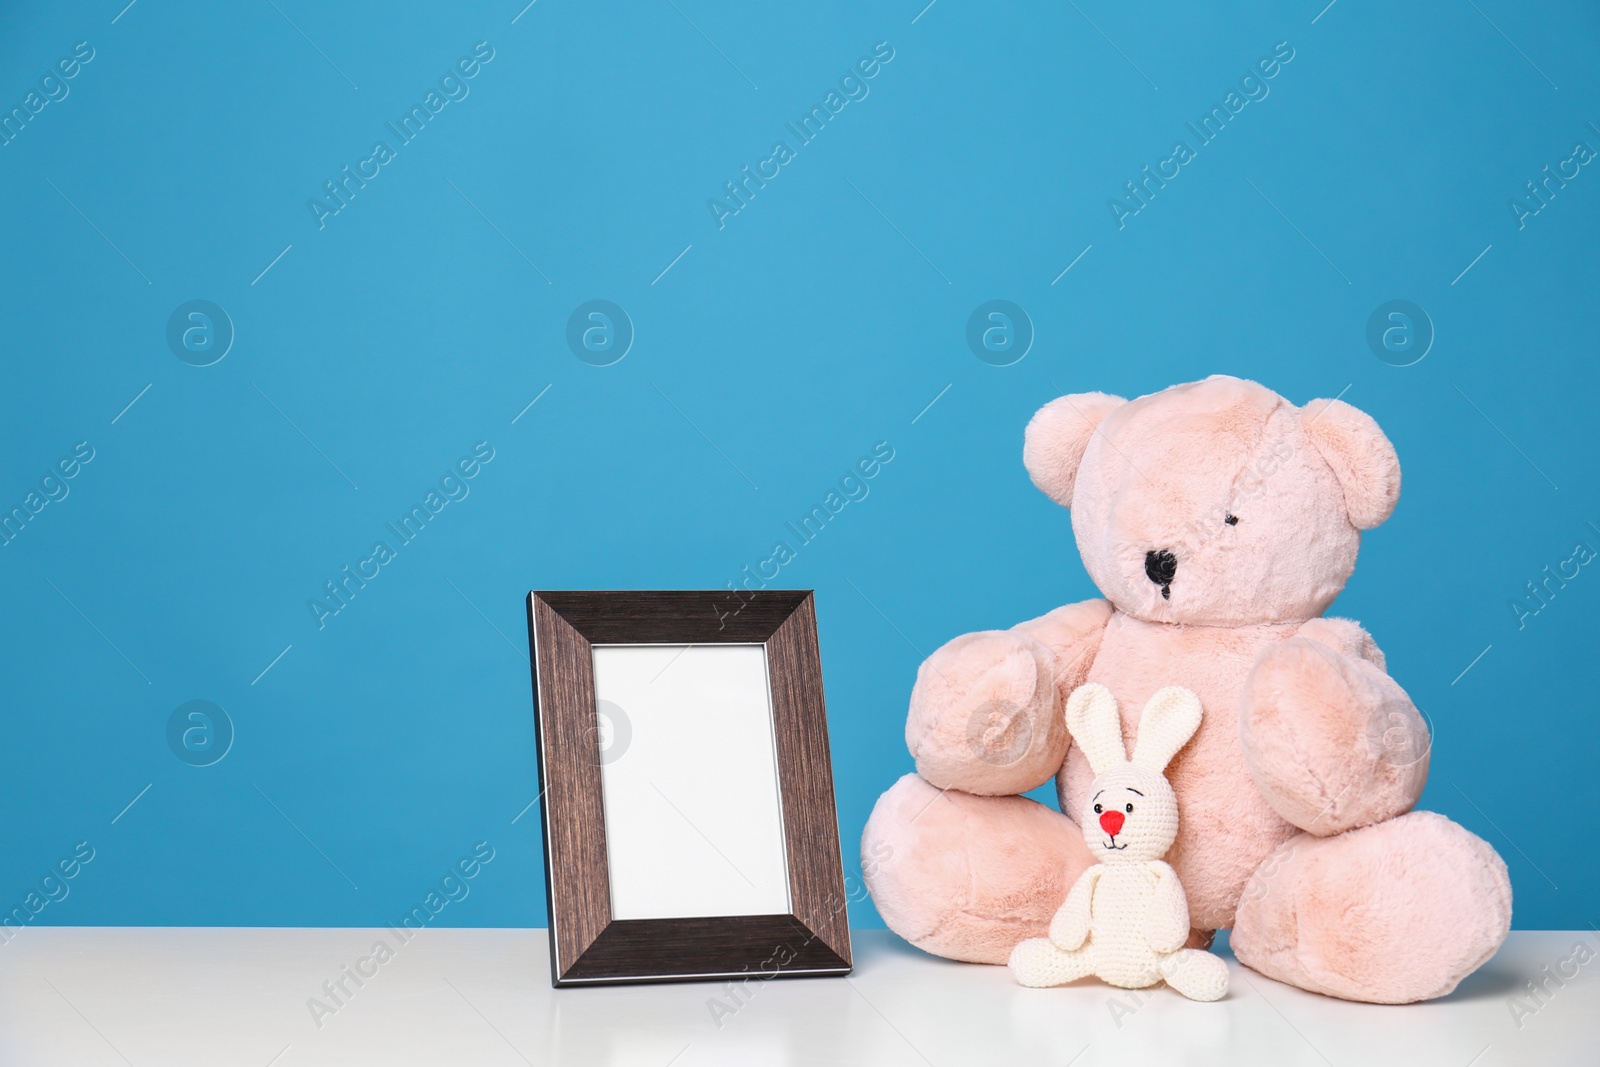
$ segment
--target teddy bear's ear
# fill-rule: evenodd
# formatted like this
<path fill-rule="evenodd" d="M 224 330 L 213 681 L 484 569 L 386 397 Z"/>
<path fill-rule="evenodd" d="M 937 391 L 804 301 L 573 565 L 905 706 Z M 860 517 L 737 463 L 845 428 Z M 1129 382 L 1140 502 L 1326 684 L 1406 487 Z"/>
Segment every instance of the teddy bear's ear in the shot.
<path fill-rule="evenodd" d="M 1128 761 L 1122 738 L 1120 716 L 1115 699 L 1108 689 L 1101 685 L 1091 683 L 1076 688 L 1068 699 L 1065 715 L 1067 728 L 1074 741 L 1083 751 L 1095 775 L 1100 775 Z"/>
<path fill-rule="evenodd" d="M 1386 520 L 1396 505 L 1400 491 L 1401 474 L 1397 455 L 1392 445 L 1371 416 L 1340 400 L 1312 400 L 1300 412 L 1302 426 L 1317 451 L 1332 469 L 1342 488 L 1350 520 L 1357 529 L 1371 529 Z"/>
<path fill-rule="evenodd" d="M 1082 393 L 1063 396 L 1047 404 L 1034 415 L 1026 428 L 1024 454 L 1025 467 L 1036 486 L 1059 505 L 1070 507 L 1078 469 L 1093 434 L 1107 414 L 1127 401 L 1121 398 L 1101 393 Z"/>
<path fill-rule="evenodd" d="M 1130 762 L 1161 773 L 1173 757 L 1193 736 L 1201 723 L 1202 709 L 1199 699 L 1193 692 L 1181 687 L 1169 686 L 1157 691 L 1145 705 L 1138 724 L 1135 750 Z"/>

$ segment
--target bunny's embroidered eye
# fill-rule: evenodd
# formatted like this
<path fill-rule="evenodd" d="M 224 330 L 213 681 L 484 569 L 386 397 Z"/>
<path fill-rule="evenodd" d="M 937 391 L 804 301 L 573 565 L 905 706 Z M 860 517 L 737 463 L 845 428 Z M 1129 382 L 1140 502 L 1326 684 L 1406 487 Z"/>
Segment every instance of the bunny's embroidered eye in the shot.
<path fill-rule="evenodd" d="M 1230 526 L 1236 526 L 1239 520 L 1238 517 L 1230 513 L 1225 515 L 1224 522 Z"/>
<path fill-rule="evenodd" d="M 1130 814 L 1134 811 L 1132 803 L 1128 803 L 1125 807 L 1125 811 Z"/>
<path fill-rule="evenodd" d="M 1097 803 L 1093 805 L 1093 810 L 1097 815 L 1103 811 L 1103 805 Z"/>

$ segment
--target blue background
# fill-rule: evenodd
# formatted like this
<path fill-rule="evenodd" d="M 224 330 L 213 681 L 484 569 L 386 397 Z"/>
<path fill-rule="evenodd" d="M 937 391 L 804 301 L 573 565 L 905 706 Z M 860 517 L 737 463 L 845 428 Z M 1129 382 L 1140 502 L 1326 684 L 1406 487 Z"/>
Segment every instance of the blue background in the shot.
<path fill-rule="evenodd" d="M 1519 928 L 1580 928 L 1596 921 L 1596 726 L 1597 575 L 1588 566 L 1520 629 L 1509 602 L 1583 540 L 1600 549 L 1595 413 L 1600 166 L 1589 164 L 1520 229 L 1508 202 L 1581 140 L 1600 148 L 1599 13 L 1579 3 L 1115 5 L 857 3 L 739 6 L 691 0 L 375 5 L 110 3 L 0 14 L 0 103 L 9 111 L 81 39 L 96 56 L 0 154 L 5 209 L 0 501 L 9 510 L 81 439 L 96 456 L 0 554 L 5 735 L 0 748 L 0 908 L 11 909 L 81 839 L 97 853 L 39 923 L 373 925 L 396 920 L 480 839 L 498 852 L 441 925 L 545 924 L 523 599 L 530 587 L 721 587 L 757 561 L 879 440 L 896 456 L 776 583 L 816 589 L 846 867 L 876 796 L 910 766 L 901 728 L 916 664 L 944 640 L 1094 595 L 1070 538 L 1069 517 L 1030 486 L 1020 461 L 1021 430 L 1033 410 L 1062 391 L 1147 392 L 1219 371 L 1258 379 L 1297 402 L 1337 394 L 1377 417 L 1400 451 L 1406 486 L 1395 518 L 1371 534 L 1337 611 L 1367 625 L 1437 730 L 1426 805 L 1484 835 L 1510 863 Z M 320 631 L 307 604 L 481 440 L 496 454 L 456 501 Z M 469 88 L 320 230 L 307 204 L 482 39 L 495 51 Z M 870 87 L 720 230 L 706 204 L 882 40 L 895 50 Z M 1283 40 L 1295 51 L 1269 88 L 1120 230 L 1107 204 Z M 1006 368 L 979 361 L 963 340 L 968 314 L 991 298 L 1023 306 L 1037 334 L 1027 358 Z M 198 369 L 168 350 L 166 320 L 192 298 L 224 307 L 238 335 L 225 359 Z M 620 363 L 592 367 L 566 346 L 567 316 L 597 297 L 625 308 L 637 337 Z M 1421 363 L 1392 367 L 1366 345 L 1367 317 L 1391 298 L 1424 307 L 1437 336 Z M 225 759 L 194 768 L 168 748 L 168 716 L 193 698 L 223 706 L 237 733 Z M 879 925 L 868 901 L 851 922 Z"/>

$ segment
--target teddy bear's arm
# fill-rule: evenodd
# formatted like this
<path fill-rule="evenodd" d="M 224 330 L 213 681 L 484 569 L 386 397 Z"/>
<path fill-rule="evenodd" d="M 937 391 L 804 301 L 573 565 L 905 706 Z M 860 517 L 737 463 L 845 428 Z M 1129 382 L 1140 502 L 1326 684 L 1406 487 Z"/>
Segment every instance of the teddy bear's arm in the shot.
<path fill-rule="evenodd" d="M 1015 625 L 1010 631 L 1033 638 L 1050 650 L 1054 659 L 1053 671 L 1056 687 L 1064 697 L 1083 684 L 1113 611 L 1109 602 L 1101 598 L 1061 606 L 1042 616 Z"/>
<path fill-rule="evenodd" d="M 1070 742 L 1062 714 L 1064 695 L 1083 682 L 1113 610 L 1105 600 L 1092 600 L 1065 606 L 1004 631 L 984 631 L 956 637 L 922 663 L 911 698 L 905 737 L 920 776 L 935 787 L 991 796 L 1020 794 L 1042 785 L 1060 770 Z"/>
<path fill-rule="evenodd" d="M 1386 820 L 1413 808 L 1426 782 L 1430 744 L 1428 727 L 1404 690 L 1386 673 L 1384 656 L 1359 624 L 1343 619 L 1317 618 L 1305 623 L 1293 636 L 1263 649 L 1246 681 L 1241 708 L 1241 740 L 1247 768 L 1269 803 L 1282 817 L 1300 829 L 1321 836 Z"/>
<path fill-rule="evenodd" d="M 1144 936 L 1153 951 L 1162 954 L 1174 952 L 1183 947 L 1189 936 L 1191 927 L 1186 895 L 1174 870 L 1164 862 L 1156 861 L 1148 865 L 1155 879 L 1155 888 L 1149 908 L 1144 917 Z"/>
<path fill-rule="evenodd" d="M 1063 951 L 1072 951 L 1080 948 L 1088 937 L 1091 923 L 1094 889 L 1104 868 L 1098 863 L 1086 869 L 1075 882 L 1066 899 L 1053 918 L 1049 930 L 1049 940 Z"/>

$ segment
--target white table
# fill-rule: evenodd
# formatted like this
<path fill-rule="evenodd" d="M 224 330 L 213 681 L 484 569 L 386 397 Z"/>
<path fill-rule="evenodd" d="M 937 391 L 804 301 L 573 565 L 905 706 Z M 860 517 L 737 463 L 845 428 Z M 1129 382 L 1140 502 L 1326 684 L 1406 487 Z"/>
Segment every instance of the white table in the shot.
<path fill-rule="evenodd" d="M 0 1064 L 293 1066 L 316 1064 L 559 1064 L 667 1066 L 817 1064 L 935 1067 L 1188 1063 L 1349 1065 L 1600 1064 L 1600 957 L 1587 963 L 1534 1013 L 1515 1018 L 1509 1001 L 1545 966 L 1567 958 L 1578 941 L 1600 950 L 1600 938 L 1590 932 L 1516 932 L 1498 956 L 1446 1000 L 1406 1007 L 1363 1006 L 1313 995 L 1269 981 L 1229 960 L 1234 984 L 1225 1002 L 1194 1004 L 1163 988 L 1134 994 L 1091 983 L 1053 990 L 1023 990 L 1000 968 L 958 964 L 926 956 L 884 931 L 856 932 L 856 972 L 848 978 L 752 982 L 747 1000 L 717 1025 L 710 998 L 736 1005 L 717 984 L 682 984 L 553 990 L 543 930 L 422 930 L 368 978 L 317 1024 L 306 1002 L 335 980 L 392 932 L 353 929 L 30 928 L 0 949 Z"/>

